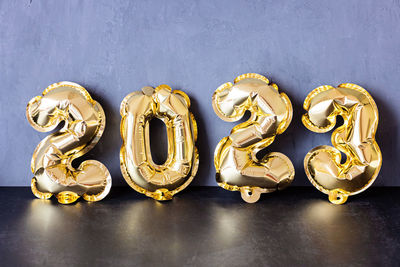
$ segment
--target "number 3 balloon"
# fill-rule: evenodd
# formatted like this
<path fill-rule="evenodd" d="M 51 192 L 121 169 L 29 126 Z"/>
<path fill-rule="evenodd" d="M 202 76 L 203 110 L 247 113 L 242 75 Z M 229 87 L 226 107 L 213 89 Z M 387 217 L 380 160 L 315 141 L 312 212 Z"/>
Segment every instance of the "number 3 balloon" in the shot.
<path fill-rule="evenodd" d="M 88 92 L 81 86 L 75 83 L 67 82 L 59 82 L 51 85 L 45 89 L 42 95 L 34 98 L 28 103 L 26 111 L 27 119 L 33 128 L 41 132 L 48 132 L 54 130 L 62 120 L 66 123 L 61 130 L 51 134 L 41 141 L 34 152 L 31 163 L 31 169 L 34 175 L 31 182 L 31 190 L 37 198 L 48 199 L 54 194 L 60 203 L 66 204 L 73 203 L 81 196 L 88 201 L 98 201 L 102 199 L 108 194 L 111 187 L 111 177 L 106 167 L 100 162 L 93 160 L 87 160 L 81 163 L 78 169 L 74 169 L 71 164 L 73 160 L 85 154 L 96 145 L 103 133 L 105 125 L 105 114 L 100 104 L 92 99 Z"/>
<path fill-rule="evenodd" d="M 333 146 L 320 146 L 313 149 L 307 154 L 304 160 L 305 171 L 310 181 L 316 188 L 329 196 L 329 200 L 335 204 L 341 204 L 347 201 L 348 196 L 357 194 L 368 188 L 374 181 L 378 174 L 382 163 L 382 158 L 380 150 L 375 140 L 375 135 L 378 123 L 378 111 L 374 100 L 366 90 L 356 84 L 346 83 L 335 88 L 331 86 L 322 86 L 315 89 L 305 98 L 304 109 L 308 112 L 302 116 L 303 123 L 309 130 L 319 133 L 329 132 L 336 125 L 336 116 L 342 116 L 345 123 L 334 131 L 331 138 Z M 341 164 L 341 151 L 347 156 L 346 161 Z"/>
<path fill-rule="evenodd" d="M 177 193 L 187 187 L 197 172 L 199 161 L 198 153 L 194 144 L 197 138 L 197 126 L 193 114 L 189 111 L 190 103 L 189 97 L 181 91 L 175 90 L 171 92 L 171 88 L 166 85 L 161 85 L 155 88 L 145 87 L 140 91 L 134 92 L 125 97 L 121 104 L 120 112 L 122 117 L 121 124 L 121 134 L 123 141 L 120 153 L 121 169 L 123 175 L 128 184 L 137 191 L 157 200 L 169 200 Z M 168 157 L 164 164 L 158 165 L 153 162 L 150 149 L 149 130 L 149 123 L 152 118 L 159 118 L 166 124 L 168 139 Z"/>
<path fill-rule="evenodd" d="M 244 201 L 251 203 L 256 202 L 262 193 L 270 192 L 287 187 L 292 181 L 294 177 L 294 168 L 288 157 L 281 153 L 273 152 L 268 154 L 261 160 L 257 160 L 256 153 L 270 145 L 275 139 L 276 135 L 283 133 L 290 124 L 292 117 L 292 108 L 290 100 L 285 93 L 279 93 L 277 85 L 269 82 L 267 78 L 258 74 L 250 73 L 239 76 L 234 80 L 235 84 L 229 82 L 222 85 L 214 92 L 212 102 L 215 113 L 222 119 L 229 122 L 237 121 L 241 119 L 247 110 L 251 112 L 251 117 L 245 122 L 234 127 L 229 136 L 222 139 L 217 146 L 215 151 L 214 160 L 216 171 L 216 179 L 219 186 L 232 191 L 240 191 Z"/>

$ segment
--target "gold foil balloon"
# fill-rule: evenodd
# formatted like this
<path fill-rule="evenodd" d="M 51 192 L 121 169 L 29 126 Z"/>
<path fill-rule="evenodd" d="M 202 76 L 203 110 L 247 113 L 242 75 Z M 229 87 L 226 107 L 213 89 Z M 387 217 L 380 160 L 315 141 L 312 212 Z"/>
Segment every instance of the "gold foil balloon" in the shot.
<path fill-rule="evenodd" d="M 290 124 L 292 117 L 292 108 L 290 100 L 285 93 L 279 93 L 277 85 L 269 82 L 267 78 L 258 74 L 250 73 L 239 76 L 235 79 L 233 84 L 229 82 L 222 85 L 214 92 L 212 100 L 214 110 L 217 115 L 225 121 L 231 122 L 240 120 L 248 109 L 252 116 L 246 121 L 234 127 L 229 136 L 222 139 L 217 146 L 215 151 L 214 160 L 216 171 L 216 179 L 219 186 L 232 191 L 240 191 L 244 201 L 251 203 L 256 202 L 262 193 L 270 192 L 287 187 L 292 181 L 294 177 L 294 168 L 288 157 L 281 153 L 275 152 L 269 153 L 259 161 L 256 156 L 257 152 L 269 146 L 275 139 L 276 135 L 283 133 Z"/>
<path fill-rule="evenodd" d="M 304 168 L 309 179 L 316 188 L 329 196 L 329 200 L 335 204 L 343 204 L 349 196 L 362 192 L 373 183 L 379 172 L 382 162 L 381 152 L 375 140 L 375 135 L 378 123 L 378 111 L 374 100 L 366 90 L 356 84 L 346 83 L 335 88 L 331 86 L 322 86 L 315 89 L 308 95 L 304 103 L 304 109 L 308 112 L 302 116 L 303 123 L 309 130 L 319 133 L 329 132 L 336 125 L 336 116 L 343 116 L 344 123 L 333 132 L 331 139 L 333 146 L 319 146 L 311 150 L 304 159 Z M 346 161 L 341 163 L 341 152 L 346 155 Z"/>
<path fill-rule="evenodd" d="M 34 176 L 31 182 L 31 189 L 35 196 L 42 199 L 48 199 L 54 194 L 60 203 L 66 204 L 73 203 L 81 196 L 88 201 L 98 201 L 102 199 L 108 194 L 111 187 L 111 177 L 106 167 L 98 161 L 92 160 L 86 160 L 76 169 L 72 167 L 72 161 L 88 152 L 96 145 L 103 133 L 105 125 L 105 114 L 100 104 L 91 98 L 88 92 L 80 85 L 70 82 L 61 82 L 50 85 L 41 95 L 34 98 L 27 105 L 26 114 L 28 121 L 35 130 L 42 132 L 48 132 L 54 130 L 62 120 L 65 124 L 62 129 L 49 135 L 39 143 L 33 155 L 31 163 L 31 169 Z"/>
<path fill-rule="evenodd" d="M 189 97 L 181 91 L 175 90 L 171 92 L 171 88 L 166 85 L 161 85 L 155 88 L 145 87 L 140 91 L 134 92 L 125 97 L 121 104 L 120 112 L 122 117 L 121 124 L 121 134 L 123 141 L 120 153 L 121 171 L 128 184 L 137 191 L 157 200 L 169 200 L 177 193 L 187 187 L 193 179 L 198 169 L 199 157 L 195 142 L 197 138 L 197 126 L 193 114 L 189 111 L 190 103 Z M 164 164 L 158 165 L 153 162 L 150 149 L 149 123 L 152 118 L 157 118 L 163 121 L 167 127 L 168 147 L 168 157 Z"/>

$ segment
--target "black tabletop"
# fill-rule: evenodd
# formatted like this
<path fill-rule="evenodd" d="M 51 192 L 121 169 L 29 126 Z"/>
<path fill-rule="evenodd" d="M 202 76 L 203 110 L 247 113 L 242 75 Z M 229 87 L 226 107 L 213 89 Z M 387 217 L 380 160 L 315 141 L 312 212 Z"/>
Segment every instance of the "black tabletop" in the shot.
<path fill-rule="evenodd" d="M 307 266 L 325 265 L 330 266 L 350 265 L 357 266 L 391 266 L 400 264 L 400 188 L 371 188 L 358 196 L 350 197 L 346 204 L 337 206 L 329 203 L 325 195 L 311 187 L 291 187 L 279 193 L 264 194 L 258 203 L 248 204 L 242 201 L 239 194 L 212 187 L 191 187 L 175 196 L 172 201 L 158 202 L 143 196 L 128 188 L 114 187 L 107 198 L 100 202 L 91 203 L 81 200 L 71 205 L 61 205 L 54 200 L 36 200 L 28 188 L 0 188 L 0 261 L 2 266 L 139 266 L 143 265 L 152 266 Z"/>

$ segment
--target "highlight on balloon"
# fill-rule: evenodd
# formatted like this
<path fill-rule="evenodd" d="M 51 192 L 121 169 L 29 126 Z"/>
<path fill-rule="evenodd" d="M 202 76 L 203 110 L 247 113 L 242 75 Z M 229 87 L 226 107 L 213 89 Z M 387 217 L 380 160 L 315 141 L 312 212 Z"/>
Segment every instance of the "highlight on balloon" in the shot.
<path fill-rule="evenodd" d="M 216 170 L 216 180 L 219 186 L 230 191 L 240 191 L 243 200 L 249 203 L 253 203 L 259 200 L 261 194 L 283 189 L 290 185 L 294 178 L 295 171 L 292 163 L 288 157 L 278 152 L 268 152 L 260 161 L 255 154 L 266 148 L 275 140 L 276 136 L 283 133 L 288 127 L 292 118 L 292 105 L 287 95 L 279 90 L 277 85 L 271 82 L 264 76 L 253 73 L 249 73 L 238 76 L 233 83 L 228 82 L 217 88 L 212 97 L 212 104 L 215 112 L 223 121 L 232 122 L 240 120 L 248 110 L 251 114 L 247 121 L 234 126 L 229 136 L 223 138 L 216 147 L 214 155 L 214 163 Z"/>
<path fill-rule="evenodd" d="M 304 108 L 307 112 L 302 117 L 303 124 L 310 130 L 317 133 L 325 133 L 335 128 L 337 116 L 342 116 L 344 123 L 333 131 L 331 138 L 333 147 L 324 145 L 313 148 L 306 156 L 304 160 L 304 168 L 308 178 L 317 189 L 328 195 L 331 203 L 342 204 L 346 202 L 349 196 L 357 194 L 367 189 L 376 180 L 382 164 L 382 157 L 380 149 L 375 139 L 379 119 L 377 107 L 372 97 L 365 89 L 358 85 L 350 83 L 342 83 L 338 87 L 326 86 L 320 86 L 309 93 L 304 102 Z M 342 164 L 342 152 L 346 158 Z"/>
<path fill-rule="evenodd" d="M 73 160 L 87 153 L 97 144 L 104 131 L 106 120 L 104 112 L 100 104 L 94 100 L 86 90 L 78 84 L 70 82 L 60 82 L 51 85 L 45 89 L 41 96 L 37 96 L 28 103 L 26 110 L 26 115 L 29 123 L 36 130 L 42 132 L 49 132 L 54 130 L 60 123 L 64 122 L 62 129 L 50 134 L 39 143 L 33 154 L 31 162 L 31 170 L 34 176 L 31 181 L 31 188 L 34 195 L 42 199 L 48 199 L 54 195 L 61 204 L 71 204 L 81 197 L 88 201 L 100 201 L 109 193 L 112 181 L 109 171 L 101 162 L 94 160 L 87 160 L 81 163 L 79 167 L 75 169 L 72 165 Z"/>

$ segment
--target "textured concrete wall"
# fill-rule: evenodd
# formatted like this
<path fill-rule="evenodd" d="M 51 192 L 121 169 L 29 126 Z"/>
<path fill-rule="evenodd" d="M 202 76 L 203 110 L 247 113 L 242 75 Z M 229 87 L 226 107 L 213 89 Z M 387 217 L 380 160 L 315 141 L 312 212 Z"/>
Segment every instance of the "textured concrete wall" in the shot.
<path fill-rule="evenodd" d="M 76 82 L 84 86 L 105 109 L 107 120 L 106 130 L 99 144 L 85 157 L 100 160 L 110 169 L 115 186 L 125 184 L 119 169 L 119 150 L 121 143 L 119 132 L 119 105 L 124 96 L 147 85 L 154 86 L 165 83 L 176 89 L 184 90 L 191 98 L 193 111 L 198 121 L 199 131 L 200 170 L 194 181 L 195 185 L 216 185 L 214 178 L 213 154 L 216 144 L 237 124 L 224 122 L 214 114 L 211 104 L 212 93 L 220 85 L 243 73 L 254 72 L 265 75 L 275 82 L 290 98 L 294 107 L 294 119 L 288 130 L 276 140 L 269 150 L 282 152 L 290 157 L 296 168 L 295 185 L 310 185 L 303 171 L 303 157 L 314 146 L 330 143 L 330 134 L 315 134 L 301 125 L 302 104 L 309 91 L 322 84 L 338 85 L 343 82 L 357 83 L 367 89 L 375 99 L 379 109 L 380 117 L 377 139 L 383 153 L 383 167 L 375 185 L 400 185 L 398 156 L 399 150 L 400 90 L 400 1 L 353 1 L 187 1 L 25 1 L 0 1 L 0 167 L 0 185 L 29 185 L 31 176 L 29 164 L 35 146 L 47 135 L 31 129 L 25 117 L 25 108 L 28 101 L 53 83 L 64 80 Z M 159 131 L 153 137 L 164 140 Z M 157 123 L 153 128 L 163 129 Z"/>

